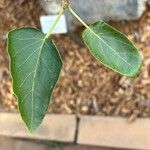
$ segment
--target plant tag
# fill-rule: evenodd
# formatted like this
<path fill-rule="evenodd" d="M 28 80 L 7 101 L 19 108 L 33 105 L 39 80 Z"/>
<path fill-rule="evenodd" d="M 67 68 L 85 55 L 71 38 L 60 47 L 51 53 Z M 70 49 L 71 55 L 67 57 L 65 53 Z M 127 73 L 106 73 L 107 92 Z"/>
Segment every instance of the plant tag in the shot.
<path fill-rule="evenodd" d="M 53 23 L 58 15 L 50 15 L 46 16 L 42 16 L 40 17 L 40 21 L 42 32 L 46 34 L 48 31 L 50 27 Z M 67 33 L 67 25 L 65 15 L 62 15 L 60 19 L 54 29 L 53 28 L 52 34 L 62 34 Z"/>

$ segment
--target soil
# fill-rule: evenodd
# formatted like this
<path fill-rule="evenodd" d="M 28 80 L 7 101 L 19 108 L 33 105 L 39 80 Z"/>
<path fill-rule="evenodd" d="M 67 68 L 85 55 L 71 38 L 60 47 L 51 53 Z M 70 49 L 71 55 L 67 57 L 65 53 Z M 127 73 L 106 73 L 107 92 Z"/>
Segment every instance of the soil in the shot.
<path fill-rule="evenodd" d="M 100 64 L 89 54 L 88 49 L 78 44 L 67 35 L 54 36 L 55 41 L 60 50 L 64 62 L 64 66 L 59 81 L 53 94 L 49 112 L 54 113 L 64 113 L 82 115 L 118 116 L 128 117 L 128 121 L 132 121 L 138 117 L 150 117 L 150 46 L 150 0 L 147 3 L 147 10 L 140 19 L 136 21 L 132 21 L 110 22 L 111 25 L 121 31 L 131 39 L 140 50 L 143 55 L 143 67 L 139 76 L 133 79 L 122 76 L 106 68 Z M 39 16 L 44 14 L 36 0 L 17 0 L 19 1 L 11 0 L 1 0 L 0 5 L 0 76 L 0 111 L 9 111 L 13 112 L 17 111 L 17 101 L 14 95 L 13 95 L 11 78 L 9 72 L 7 51 L 6 48 L 6 36 L 8 31 L 17 27 L 26 26 L 32 26 L 40 28 L 39 21 Z M 79 34 L 82 29 L 76 30 Z"/>

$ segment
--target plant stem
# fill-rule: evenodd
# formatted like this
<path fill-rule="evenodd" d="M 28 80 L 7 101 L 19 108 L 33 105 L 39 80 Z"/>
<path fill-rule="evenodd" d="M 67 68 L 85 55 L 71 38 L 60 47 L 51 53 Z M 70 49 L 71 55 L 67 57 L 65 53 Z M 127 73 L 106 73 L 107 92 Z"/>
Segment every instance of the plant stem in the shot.
<path fill-rule="evenodd" d="M 89 26 L 80 18 L 70 6 L 68 6 L 69 11 L 82 23 L 88 30 Z"/>
<path fill-rule="evenodd" d="M 53 30 L 57 24 L 60 18 L 64 12 L 64 10 L 65 9 L 61 8 L 60 12 L 56 19 L 50 27 L 45 37 L 45 39 L 49 37 L 52 33 Z"/>

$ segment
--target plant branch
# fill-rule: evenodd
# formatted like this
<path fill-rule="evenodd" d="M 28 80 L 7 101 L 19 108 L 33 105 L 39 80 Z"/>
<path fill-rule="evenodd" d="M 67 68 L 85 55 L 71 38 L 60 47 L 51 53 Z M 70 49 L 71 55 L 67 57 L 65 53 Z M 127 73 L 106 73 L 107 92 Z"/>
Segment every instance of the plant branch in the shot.
<path fill-rule="evenodd" d="M 89 26 L 80 18 L 70 6 L 68 6 L 69 11 L 74 15 L 72 16 L 74 16 L 87 28 L 89 28 Z"/>
<path fill-rule="evenodd" d="M 65 9 L 61 8 L 60 12 L 56 19 L 50 27 L 45 37 L 45 39 L 49 37 L 52 33 L 53 30 L 61 17 L 64 12 L 64 10 Z"/>

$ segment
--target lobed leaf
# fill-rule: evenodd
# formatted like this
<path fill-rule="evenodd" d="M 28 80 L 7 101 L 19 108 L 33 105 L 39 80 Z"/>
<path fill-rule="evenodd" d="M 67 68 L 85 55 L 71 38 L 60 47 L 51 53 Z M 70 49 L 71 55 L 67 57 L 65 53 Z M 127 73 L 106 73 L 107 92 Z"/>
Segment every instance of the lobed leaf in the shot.
<path fill-rule="evenodd" d="M 13 89 L 15 94 L 18 98 L 19 111 L 20 111 L 23 120 L 27 126 L 30 131 L 34 131 L 38 127 L 42 121 L 47 111 L 50 100 L 51 95 L 57 81 L 59 77 L 60 72 L 62 68 L 62 62 L 58 51 L 54 43 L 51 39 L 45 37 L 45 35 L 38 30 L 33 28 L 21 28 L 11 31 L 8 35 L 8 51 L 10 56 L 11 64 L 11 73 L 13 80 Z"/>
<path fill-rule="evenodd" d="M 102 21 L 98 21 L 90 25 L 83 33 L 83 39 L 85 44 L 86 44 L 90 51 L 93 56 L 100 62 L 109 68 L 123 75 L 130 76 L 128 77 L 133 77 L 137 75 L 142 65 L 142 61 L 138 49 L 134 46 L 132 42 L 130 41 L 121 33 Z"/>

